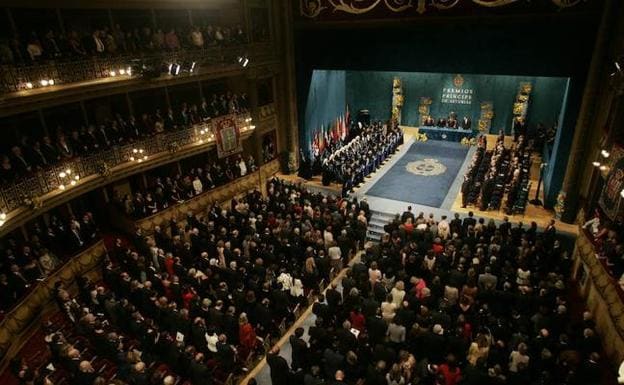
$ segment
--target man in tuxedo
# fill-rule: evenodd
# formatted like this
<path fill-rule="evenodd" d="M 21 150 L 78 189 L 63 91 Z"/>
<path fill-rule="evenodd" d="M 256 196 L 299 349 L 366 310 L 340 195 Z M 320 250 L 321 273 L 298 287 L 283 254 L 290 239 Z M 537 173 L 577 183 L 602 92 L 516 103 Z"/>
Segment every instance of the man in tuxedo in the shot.
<path fill-rule="evenodd" d="M 471 129 L 471 120 L 469 117 L 465 116 L 464 116 L 460 123 L 460 127 L 465 130 L 467 130 Z"/>
<path fill-rule="evenodd" d="M 17 174 L 22 175 L 26 174 L 32 171 L 32 166 L 30 161 L 26 157 L 19 146 L 14 146 L 10 149 L 12 154 L 11 163 L 17 172 Z"/>

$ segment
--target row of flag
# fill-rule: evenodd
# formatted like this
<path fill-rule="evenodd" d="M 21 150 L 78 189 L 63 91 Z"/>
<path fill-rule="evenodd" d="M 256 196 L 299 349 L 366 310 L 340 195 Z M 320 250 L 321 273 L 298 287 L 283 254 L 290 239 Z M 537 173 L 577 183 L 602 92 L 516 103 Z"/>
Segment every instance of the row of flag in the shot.
<path fill-rule="evenodd" d="M 326 127 L 323 125 L 318 129 L 315 130 L 312 136 L 310 146 L 313 154 L 321 154 L 324 150 L 327 147 L 333 142 L 337 142 L 340 140 L 345 140 L 349 135 L 350 114 L 348 105 L 347 104 L 345 114 L 337 117 L 334 122 Z"/>

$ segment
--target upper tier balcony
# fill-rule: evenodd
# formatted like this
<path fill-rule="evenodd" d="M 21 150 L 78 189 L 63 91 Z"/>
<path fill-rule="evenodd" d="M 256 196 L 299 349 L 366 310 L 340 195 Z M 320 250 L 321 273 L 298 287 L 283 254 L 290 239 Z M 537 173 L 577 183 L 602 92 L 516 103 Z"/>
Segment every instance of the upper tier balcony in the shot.
<path fill-rule="evenodd" d="M 232 46 L 219 46 L 200 49 L 186 49 L 175 51 L 147 52 L 110 56 L 96 56 L 88 58 L 51 60 L 45 63 L 28 65 L 0 65 L 0 109 L 6 110 L 1 115 L 14 114 L 22 110 L 31 109 L 33 105 L 62 97 L 66 101 L 71 101 L 73 96 L 83 100 L 87 91 L 90 97 L 143 88 L 147 81 L 167 84 L 185 78 L 207 79 L 234 75 L 248 68 L 269 64 L 276 60 L 271 43 L 254 43 Z"/>
<path fill-rule="evenodd" d="M 50 209 L 92 190 L 106 185 L 114 181 L 181 159 L 208 151 L 216 145 L 216 139 L 209 122 L 196 125 L 182 130 L 163 133 L 121 146 L 114 146 L 106 150 L 85 156 L 70 159 L 0 187 L 0 237 L 39 215 L 44 211 Z M 248 138 L 255 130 L 249 113 L 236 114 L 236 124 L 239 129 L 241 140 Z"/>

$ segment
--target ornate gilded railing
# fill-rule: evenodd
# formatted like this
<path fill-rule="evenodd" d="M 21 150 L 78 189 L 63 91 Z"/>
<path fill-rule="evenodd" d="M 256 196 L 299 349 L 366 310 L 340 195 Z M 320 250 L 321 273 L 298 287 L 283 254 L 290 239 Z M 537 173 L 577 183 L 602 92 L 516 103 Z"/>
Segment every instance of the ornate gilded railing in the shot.
<path fill-rule="evenodd" d="M 189 211 L 195 214 L 205 212 L 207 208 L 215 202 L 224 202 L 229 200 L 236 196 L 247 192 L 255 188 L 262 189 L 268 179 L 279 171 L 279 161 L 275 159 L 261 166 L 257 171 L 250 173 L 227 184 L 205 192 L 182 203 L 171 206 L 151 216 L 136 221 L 136 226 L 141 228 L 143 232 L 148 234 L 152 232 L 155 226 L 165 226 L 174 217 L 180 225 L 185 225 L 186 215 Z"/>
<path fill-rule="evenodd" d="M 226 47 L 213 47 L 201 49 L 193 49 L 168 52 L 150 52 L 127 54 L 109 57 L 71 58 L 55 60 L 40 64 L 26 65 L 0 65 L 0 93 L 8 93 L 40 87 L 41 81 L 52 79 L 55 85 L 68 84 L 111 77 L 111 71 L 115 71 L 115 75 L 126 79 L 128 74 L 120 75 L 119 70 L 145 63 L 156 67 L 159 72 L 161 65 L 169 63 L 190 64 L 195 62 L 196 73 L 205 73 L 210 71 L 214 68 L 220 68 L 227 65 L 237 65 L 238 56 L 246 55 L 251 63 L 271 57 L 272 52 L 270 43 L 255 43 Z"/>
<path fill-rule="evenodd" d="M 595 247 L 583 229 L 580 229 L 580 233 L 577 239 L 574 254 L 574 262 L 573 275 L 578 283 L 581 296 L 586 300 L 587 306 L 594 316 L 598 331 L 602 339 L 604 348 L 607 355 L 613 363 L 619 365 L 624 359 L 624 303 L 622 299 L 622 291 L 617 282 L 608 272 L 602 260 L 597 257 Z"/>
<path fill-rule="evenodd" d="M 25 205 L 32 205 L 37 206 L 39 199 L 49 193 L 59 189 L 63 186 L 70 189 L 72 177 L 79 176 L 80 180 L 92 175 L 106 175 L 112 172 L 112 168 L 125 163 L 131 162 L 131 158 L 135 156 L 137 163 L 139 155 L 135 154 L 134 149 L 143 150 L 143 155 L 148 157 L 165 152 L 174 152 L 178 149 L 196 143 L 214 143 L 214 137 L 209 135 L 208 125 L 200 124 L 184 130 L 160 134 L 134 143 L 121 146 L 115 146 L 109 149 L 89 155 L 75 158 L 61 163 L 10 184 L 6 184 L 0 188 L 0 212 L 9 213 L 18 208 Z M 246 113 L 238 115 L 238 124 L 243 134 L 248 133 L 251 129 L 246 121 L 250 114 Z M 66 175 L 67 169 L 71 170 L 71 175 Z"/>
<path fill-rule="evenodd" d="M 83 276 L 89 273 L 101 262 L 107 251 L 104 242 L 101 240 L 69 260 L 54 273 L 38 283 L 31 290 L 0 322 L 0 359 L 10 358 L 18 348 L 18 343 L 31 324 L 39 317 L 41 313 L 53 300 L 55 282 L 62 282 L 65 287 L 70 287 L 76 280 L 77 276 Z"/>

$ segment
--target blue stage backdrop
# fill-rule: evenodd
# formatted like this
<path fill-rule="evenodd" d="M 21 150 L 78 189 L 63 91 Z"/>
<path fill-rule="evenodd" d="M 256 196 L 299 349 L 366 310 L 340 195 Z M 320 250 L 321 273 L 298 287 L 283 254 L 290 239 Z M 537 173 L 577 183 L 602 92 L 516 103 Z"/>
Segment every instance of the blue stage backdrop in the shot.
<path fill-rule="evenodd" d="M 301 133 L 299 140 L 301 148 L 307 153 L 315 131 L 320 129 L 322 124 L 325 129 L 335 123 L 336 118 L 344 114 L 346 105 L 345 90 L 345 71 L 323 71 L 313 71 L 306 102 L 304 122 L 304 127 Z"/>
<path fill-rule="evenodd" d="M 566 90 L 567 78 L 524 76 L 460 74 L 463 82 L 460 87 L 455 87 L 454 80 L 457 74 L 447 74 L 412 72 L 358 71 L 346 71 L 346 100 L 353 112 L 362 109 L 368 109 L 373 119 L 388 119 L 390 115 L 392 96 L 392 81 L 395 76 L 402 80 L 404 100 L 404 106 L 402 112 L 402 124 L 410 126 L 418 126 L 420 97 L 431 97 L 430 113 L 434 118 L 445 117 L 452 111 L 457 113 L 459 117 L 470 116 L 475 128 L 481 112 L 481 102 L 492 102 L 494 114 L 490 132 L 497 133 L 501 128 L 510 134 L 514 99 L 522 82 L 530 82 L 533 87 L 530 97 L 530 106 L 528 112 L 528 120 L 530 128 L 541 122 L 548 126 L 558 121 Z M 449 88 L 458 88 L 468 91 L 470 97 L 462 99 L 462 103 L 450 103 L 444 90 Z"/>

